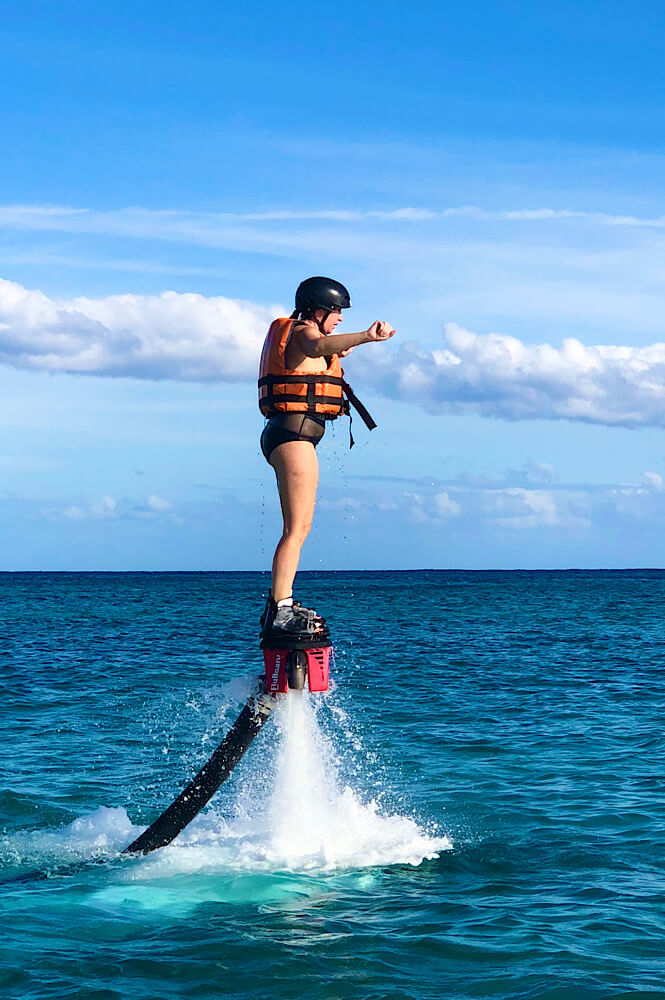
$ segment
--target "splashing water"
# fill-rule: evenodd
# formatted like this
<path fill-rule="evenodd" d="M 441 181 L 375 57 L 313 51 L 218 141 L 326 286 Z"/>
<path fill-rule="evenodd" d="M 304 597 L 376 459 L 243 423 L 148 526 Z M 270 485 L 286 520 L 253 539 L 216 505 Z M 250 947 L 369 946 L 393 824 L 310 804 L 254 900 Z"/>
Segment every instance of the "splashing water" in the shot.
<path fill-rule="evenodd" d="M 305 693 L 293 692 L 278 706 L 276 722 L 280 735 L 276 776 L 270 804 L 273 862 L 290 869 L 307 868 L 328 869 L 399 863 L 417 864 L 452 846 L 447 838 L 428 836 L 412 818 L 396 815 L 381 815 L 375 800 L 364 805 L 355 792 L 340 781 L 338 761 L 333 744 L 326 738 L 317 722 L 310 698 Z"/>
<path fill-rule="evenodd" d="M 272 716 L 277 738 L 273 738 L 267 760 L 243 760 L 244 777 L 223 815 L 213 807 L 200 816 L 170 846 L 145 859 L 133 877 L 149 877 L 167 869 L 172 872 L 219 869 L 253 872 L 320 872 L 395 864 L 417 865 L 452 847 L 449 838 L 423 830 L 413 818 L 396 814 L 382 815 L 376 801 L 363 802 L 356 792 L 339 780 L 339 760 L 332 741 L 324 734 L 316 718 L 313 698 L 306 692 L 293 692 L 279 699 Z"/>

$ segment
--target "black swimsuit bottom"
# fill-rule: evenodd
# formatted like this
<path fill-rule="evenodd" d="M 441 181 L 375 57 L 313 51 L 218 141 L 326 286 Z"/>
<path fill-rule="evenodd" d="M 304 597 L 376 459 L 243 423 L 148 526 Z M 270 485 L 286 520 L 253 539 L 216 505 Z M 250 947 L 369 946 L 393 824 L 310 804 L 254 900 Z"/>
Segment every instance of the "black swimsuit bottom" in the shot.
<path fill-rule="evenodd" d="M 275 414 L 268 418 L 260 439 L 261 449 L 265 458 L 269 462 L 272 451 L 281 444 L 293 441 L 308 441 L 316 447 L 325 432 L 325 418 L 316 414 L 296 412 L 288 413 L 284 412 Z"/>

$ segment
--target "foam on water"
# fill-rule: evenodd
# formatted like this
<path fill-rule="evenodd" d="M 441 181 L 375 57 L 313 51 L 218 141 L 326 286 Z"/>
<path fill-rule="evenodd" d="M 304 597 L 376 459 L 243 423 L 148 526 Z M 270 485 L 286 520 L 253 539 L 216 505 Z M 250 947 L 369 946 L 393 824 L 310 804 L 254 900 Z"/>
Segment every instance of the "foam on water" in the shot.
<path fill-rule="evenodd" d="M 130 842 L 127 838 L 133 838 L 141 832 L 141 827 L 133 825 L 125 809 L 121 807 L 114 808 L 100 807 L 92 813 L 82 816 L 64 828 L 48 830 L 20 831 L 0 838 L 0 863 L 10 866 L 37 866 L 47 870 L 51 867 L 99 858 L 113 858 Z"/>

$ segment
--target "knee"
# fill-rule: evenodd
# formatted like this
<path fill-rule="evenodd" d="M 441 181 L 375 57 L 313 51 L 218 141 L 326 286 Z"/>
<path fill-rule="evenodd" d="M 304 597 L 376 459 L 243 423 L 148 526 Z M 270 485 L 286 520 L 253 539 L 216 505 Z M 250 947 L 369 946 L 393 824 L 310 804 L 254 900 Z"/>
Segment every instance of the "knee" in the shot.
<path fill-rule="evenodd" d="M 310 531 L 312 524 L 312 519 L 284 526 L 283 536 L 286 541 L 287 539 L 302 545 L 306 539 Z"/>

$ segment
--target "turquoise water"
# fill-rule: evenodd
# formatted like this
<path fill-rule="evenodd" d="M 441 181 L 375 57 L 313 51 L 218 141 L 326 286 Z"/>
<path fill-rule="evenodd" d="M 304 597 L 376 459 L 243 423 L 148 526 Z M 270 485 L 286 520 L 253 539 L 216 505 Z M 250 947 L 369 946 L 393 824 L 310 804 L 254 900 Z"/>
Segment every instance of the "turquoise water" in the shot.
<path fill-rule="evenodd" d="M 172 846 L 145 858 L 121 857 L 119 851 L 169 803 L 213 749 L 237 714 L 261 665 L 255 634 L 266 578 L 257 574 L 0 574 L 1 701 L 0 984 L 6 998 L 289 998 L 381 1000 L 484 997 L 557 998 L 665 996 L 665 786 L 664 747 L 665 572 L 631 572 L 473 573 L 454 572 L 302 574 L 298 594 L 327 615 L 336 642 L 335 687 L 327 696 L 288 695 L 211 805 Z"/>

